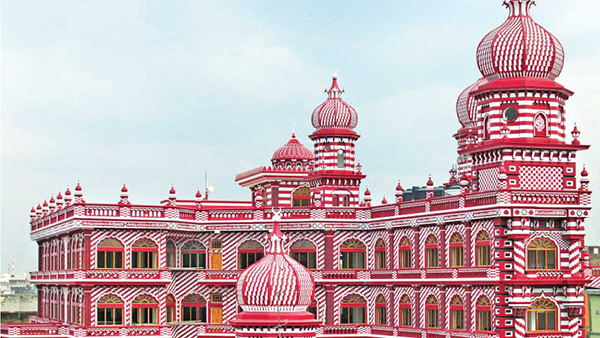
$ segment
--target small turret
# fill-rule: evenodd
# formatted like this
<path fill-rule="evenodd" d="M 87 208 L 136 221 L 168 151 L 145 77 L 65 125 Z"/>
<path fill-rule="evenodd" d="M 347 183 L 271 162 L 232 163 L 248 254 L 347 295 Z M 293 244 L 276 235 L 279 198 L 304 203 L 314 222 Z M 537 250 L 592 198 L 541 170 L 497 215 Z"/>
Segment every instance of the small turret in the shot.
<path fill-rule="evenodd" d="M 428 199 L 434 197 L 434 183 L 432 180 L 431 175 L 430 175 L 426 184 L 427 185 L 426 190 L 426 195 Z"/>
<path fill-rule="evenodd" d="M 384 204 L 384 205 L 388 203 L 388 202 L 385 196 L 384 195 L 381 203 Z"/>
<path fill-rule="evenodd" d="M 573 138 L 572 144 L 575 145 L 579 145 L 580 143 L 579 138 L 581 133 L 580 132 L 578 129 L 576 124 L 575 123 L 574 128 L 571 133 L 571 134 Z"/>
<path fill-rule="evenodd" d="M 49 213 L 53 213 L 55 211 L 56 207 L 56 201 L 52 195 L 49 201 Z"/>
<path fill-rule="evenodd" d="M 62 209 L 64 202 L 63 197 L 61 192 L 59 191 L 57 195 L 57 202 L 56 200 L 57 207 L 59 210 Z"/>
<path fill-rule="evenodd" d="M 398 203 L 403 201 L 403 187 L 401 186 L 400 179 L 396 187 L 396 194 L 395 192 L 396 202 Z"/>
<path fill-rule="evenodd" d="M 365 192 L 364 193 L 364 201 L 366 205 L 367 206 L 371 206 L 371 200 L 372 202 L 371 193 L 369 189 L 370 188 L 366 188 Z"/>
<path fill-rule="evenodd" d="M 36 211 L 35 207 L 32 207 L 30 211 L 30 215 L 31 221 L 35 220 L 36 216 L 37 218 Z"/>
<path fill-rule="evenodd" d="M 44 200 L 44 201 L 42 205 L 42 209 L 44 217 L 46 215 L 47 215 L 49 210 L 49 206 L 47 200 Z"/>
<path fill-rule="evenodd" d="M 71 204 L 72 198 L 72 194 L 68 186 L 65 192 L 65 206 L 69 206 Z"/>
<path fill-rule="evenodd" d="M 128 188 L 127 188 L 125 183 L 124 183 L 122 188 L 121 189 L 120 199 L 119 204 L 122 205 L 129 205 L 130 203 L 128 197 Z"/>
<path fill-rule="evenodd" d="M 82 187 L 78 181 L 76 188 L 75 189 L 75 194 L 74 192 L 75 199 L 74 203 L 85 203 L 85 201 L 83 199 L 83 194 Z"/>

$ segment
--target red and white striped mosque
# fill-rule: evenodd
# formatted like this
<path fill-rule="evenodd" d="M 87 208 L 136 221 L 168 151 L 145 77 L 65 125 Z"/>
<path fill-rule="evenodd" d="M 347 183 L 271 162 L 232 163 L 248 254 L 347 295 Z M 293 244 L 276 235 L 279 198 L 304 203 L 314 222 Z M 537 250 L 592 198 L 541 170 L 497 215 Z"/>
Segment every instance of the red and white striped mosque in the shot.
<path fill-rule="evenodd" d="M 31 210 L 31 237 L 39 244 L 39 269 L 30 275 L 38 290 L 38 314 L 29 324 L 3 324 L 1 334 L 7 337 L 84 337 L 119 336 L 154 337 L 331 337 L 445 337 L 541 338 L 583 337 L 583 289 L 592 277 L 584 245 L 585 224 L 591 208 L 588 172 L 576 162 L 576 152 L 590 148 L 580 142 L 577 127 L 568 133 L 566 102 L 574 93 L 555 81 L 563 69 L 564 52 L 559 40 L 529 16 L 534 0 L 503 0 L 509 15 L 505 22 L 484 36 L 477 48 L 477 66 L 483 76 L 459 95 L 456 108 L 460 129 L 454 134 L 459 158 L 448 182 L 437 186 L 430 176 L 425 185 L 406 189 L 394 182 L 395 200 L 375 202 L 361 184 L 366 175 L 356 158 L 358 112 L 345 101 L 335 73 L 325 101 L 312 112 L 312 149 L 300 143 L 295 135 L 273 154 L 270 163 L 238 174 L 234 181 L 250 190 L 250 200 L 223 201 L 210 199 L 206 193 L 187 199 L 171 187 L 168 198 L 154 205 L 139 205 L 130 199 L 125 185 L 115 203 L 97 203 L 85 201 L 82 186 L 60 192 Z"/>

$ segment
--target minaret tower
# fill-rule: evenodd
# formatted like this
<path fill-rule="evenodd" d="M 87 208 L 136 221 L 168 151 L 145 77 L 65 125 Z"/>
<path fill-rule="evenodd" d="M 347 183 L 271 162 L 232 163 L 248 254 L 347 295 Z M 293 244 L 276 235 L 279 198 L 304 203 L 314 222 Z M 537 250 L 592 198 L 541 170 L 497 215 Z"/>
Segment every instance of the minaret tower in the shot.
<path fill-rule="evenodd" d="M 240 275 L 236 286 L 237 300 L 243 311 L 237 314 L 235 319 L 230 322 L 236 328 L 236 338 L 274 338 L 279 337 L 294 338 L 298 337 L 307 338 L 315 337 L 317 327 L 321 324 L 307 309 L 314 299 L 315 289 L 314 280 L 310 272 L 284 250 L 283 243 L 287 240 L 287 236 L 282 233 L 279 224 L 281 218 L 278 211 L 273 210 L 273 231 L 268 235 L 270 246 L 265 257 L 249 267 Z"/>
<path fill-rule="evenodd" d="M 322 197 L 322 206 L 328 207 L 359 206 L 359 191 L 361 180 L 366 177 L 362 173 L 355 156 L 356 152 L 355 143 L 360 137 L 353 129 L 357 126 L 358 118 L 356 110 L 344 101 L 341 97 L 344 92 L 338 85 L 338 76 L 335 72 L 332 76 L 332 83 L 329 89 L 324 92 L 328 95 L 327 100 L 314 109 L 312 116 L 312 123 L 315 130 L 309 137 L 314 143 L 315 162 L 314 169 L 309 177 L 312 195 L 318 188 Z"/>
<path fill-rule="evenodd" d="M 575 215 L 568 210 L 584 204 L 577 189 L 575 153 L 590 147 L 579 143 L 579 131 L 573 133 L 574 141 L 567 140 L 565 103 L 573 93 L 555 81 L 562 71 L 564 60 L 564 50 L 557 38 L 533 20 L 530 11 L 535 2 L 531 0 L 503 0 L 509 11 L 507 21 L 484 36 L 477 49 L 477 65 L 483 77 L 462 92 L 457 102 L 457 114 L 461 127 L 455 137 L 458 141 L 459 175 L 473 192 L 487 193 L 508 208 L 503 216 L 494 220 L 494 239 L 501 283 L 495 302 L 496 319 L 495 330 L 502 337 L 528 337 L 529 332 L 538 335 L 542 331 L 560 332 L 562 337 L 579 337 L 584 335 L 577 316 L 583 312 L 582 291 L 585 282 L 580 263 L 583 249 L 584 217 L 566 217 Z M 542 301 L 557 307 L 556 318 L 541 325 L 534 320 L 535 310 Z M 533 240 L 557 255 L 550 257 L 548 262 L 535 260 Z M 510 255 L 502 255 L 508 244 L 515 251 Z M 548 202 L 560 205 L 553 212 L 548 211 Z M 573 318 L 573 322 L 562 321 L 563 316 Z M 572 223 L 580 226 L 576 231 Z M 532 280 L 540 281 L 532 286 Z"/>

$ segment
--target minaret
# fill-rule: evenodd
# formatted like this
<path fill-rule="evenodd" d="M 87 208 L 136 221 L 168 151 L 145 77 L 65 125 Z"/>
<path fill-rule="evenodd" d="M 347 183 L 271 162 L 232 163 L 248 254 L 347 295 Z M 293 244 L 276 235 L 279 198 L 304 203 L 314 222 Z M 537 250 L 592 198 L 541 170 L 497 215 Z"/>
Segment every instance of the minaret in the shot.
<path fill-rule="evenodd" d="M 306 338 L 315 337 L 317 326 L 322 325 L 307 309 L 313 300 L 315 291 L 314 280 L 310 272 L 302 265 L 294 259 L 284 250 L 283 242 L 287 241 L 287 236 L 282 233 L 279 224 L 281 218 L 278 211 L 273 210 L 273 230 L 268 236 L 270 245 L 266 254 L 263 258 L 246 269 L 240 276 L 237 283 L 237 300 L 243 311 L 237 314 L 235 319 L 230 322 L 236 328 L 236 338 L 277 337 L 295 338 L 299 337 Z"/>
<path fill-rule="evenodd" d="M 329 97 L 312 112 L 312 123 L 315 130 L 309 137 L 314 143 L 315 162 L 314 169 L 309 178 L 313 190 L 319 188 L 323 199 L 323 207 L 354 207 L 359 205 L 359 191 L 361 180 L 365 178 L 357 164 L 355 155 L 356 151 L 355 144 L 360 137 L 353 129 L 357 126 L 358 118 L 356 110 L 344 101 L 341 97 L 344 92 L 338 85 L 338 76 L 335 72 L 332 76 L 332 84 L 325 92 Z"/>

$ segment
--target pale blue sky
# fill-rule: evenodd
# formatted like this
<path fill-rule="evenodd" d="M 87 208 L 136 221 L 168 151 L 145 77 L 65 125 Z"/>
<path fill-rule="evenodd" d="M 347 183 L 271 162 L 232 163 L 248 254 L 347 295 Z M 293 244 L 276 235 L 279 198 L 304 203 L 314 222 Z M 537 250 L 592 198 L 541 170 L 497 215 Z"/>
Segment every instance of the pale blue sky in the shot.
<path fill-rule="evenodd" d="M 31 206 L 81 180 L 88 202 L 117 202 L 122 181 L 127 181 L 132 203 L 154 203 L 167 196 L 171 182 L 175 184 L 180 198 L 192 197 L 197 187 L 203 184 L 203 171 L 208 168 L 215 199 L 249 199 L 249 193 L 232 182 L 236 173 L 267 163 L 275 149 L 287 141 L 294 124 L 301 141 L 309 146 L 310 114 L 325 98 L 323 91 L 330 83 L 330 72 L 338 70 L 346 101 L 358 109 L 360 138 L 357 153 L 368 176 L 366 182 L 378 202 L 384 194 L 390 199 L 399 178 L 405 187 L 424 184 L 431 173 L 436 184 L 445 181 L 456 156 L 453 134 L 458 126 L 454 106 L 459 92 L 480 77 L 475 61 L 475 48 L 483 36 L 505 20 L 507 13 L 500 0 L 360 1 L 42 1 L 5 0 L 1 2 L 2 18 L 2 228 L 2 272 L 11 254 L 16 253 L 18 271 L 36 270 L 37 246 L 29 240 L 28 219 Z M 596 17 L 600 6 L 596 0 L 538 0 L 532 16 L 560 39 L 566 49 L 566 67 L 558 81 L 577 93 L 567 104 L 568 129 L 577 120 L 585 143 L 600 145 L 600 134 L 595 134 L 593 126 L 599 124 L 600 24 Z M 594 148 L 579 157 L 588 165 L 594 190 L 598 191 L 599 156 Z M 588 224 L 588 243 L 600 244 L 598 224 L 593 217 Z"/>

